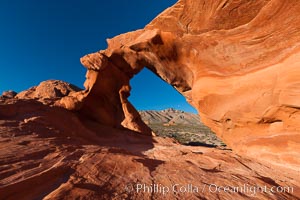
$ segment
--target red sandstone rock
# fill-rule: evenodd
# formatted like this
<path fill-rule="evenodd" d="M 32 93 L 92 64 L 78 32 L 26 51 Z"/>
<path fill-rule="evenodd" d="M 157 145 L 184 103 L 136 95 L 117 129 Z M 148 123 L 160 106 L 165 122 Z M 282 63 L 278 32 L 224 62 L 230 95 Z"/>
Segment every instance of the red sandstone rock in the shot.
<path fill-rule="evenodd" d="M 13 98 L 18 94 L 14 91 L 10 90 L 8 91 L 4 91 L 0 97 L 1 98 Z"/>
<path fill-rule="evenodd" d="M 62 81 L 56 80 L 48 80 L 42 82 L 37 86 L 32 87 L 27 90 L 23 91 L 16 95 L 16 98 L 21 99 L 38 99 L 42 100 L 47 99 L 51 99 L 60 98 L 65 96 L 72 95 L 72 93 L 80 91 L 81 89 L 74 85 Z"/>
<path fill-rule="evenodd" d="M 180 0 L 172 7 L 166 10 L 142 30 L 127 33 L 108 40 L 108 46 L 106 50 L 85 56 L 81 60 L 82 64 L 87 67 L 86 94 L 81 100 L 83 106 L 79 109 L 96 120 L 105 124 L 117 126 L 121 124 L 130 129 L 142 132 L 137 126 L 144 127 L 139 121 L 139 117 L 134 118 L 129 116 L 136 112 L 126 99 L 130 93 L 129 80 L 145 66 L 171 85 L 185 96 L 188 101 L 198 110 L 203 121 L 212 129 L 232 148 L 241 154 L 267 159 L 274 164 L 283 165 L 298 169 L 300 165 L 300 120 L 300 81 L 300 60 L 300 17 L 299 13 L 300 5 L 299 1 L 267 0 L 248 1 L 244 0 L 234 1 Z M 106 113 L 114 112 L 118 116 L 117 120 L 110 119 Z M 109 100 L 114 103 L 108 105 Z"/>
<path fill-rule="evenodd" d="M 47 84 L 41 88 L 36 87 L 11 99 L 0 99 L 0 197 L 4 199 L 192 199 L 300 199 L 299 158 L 299 104 L 299 80 L 300 2 L 295 0 L 286 1 L 280 0 L 233 1 L 209 0 L 181 0 L 176 4 L 165 11 L 142 30 L 127 33 L 108 40 L 108 49 L 88 55 L 81 59 L 82 64 L 88 68 L 85 91 L 74 93 L 59 89 L 62 95 L 55 92 L 59 87 Z M 182 146 L 169 139 L 153 137 L 136 133 L 151 134 L 151 130 L 142 122 L 138 113 L 127 99 L 130 93 L 129 80 L 144 67 L 146 66 L 184 95 L 191 104 L 197 108 L 203 121 L 208 125 L 232 148 L 234 152 L 200 147 L 188 147 Z M 248 192 L 215 193 L 207 191 L 210 184 L 235 187 L 244 185 L 274 187 L 293 187 L 293 193 L 259 193 L 252 195 Z M 132 186 L 138 184 L 159 184 L 170 187 L 177 183 L 181 186 L 191 184 L 200 188 L 198 192 L 191 193 L 177 192 L 168 193 L 164 196 L 158 193 L 132 191 Z M 50 98 L 51 104 L 45 103 L 45 98 Z M 56 106 L 66 107 L 70 111 Z"/>
<path fill-rule="evenodd" d="M 27 99 L 8 99 L 0 101 L 0 199 L 20 199 L 24 200 L 39 199 L 165 199 L 249 199 L 300 199 L 300 182 L 298 172 L 259 162 L 246 156 L 242 157 L 230 151 L 211 148 L 183 146 L 169 139 L 141 135 L 129 130 L 121 130 L 102 125 L 77 114 L 61 108 L 43 104 L 37 100 Z M 255 186 L 266 186 L 269 190 L 273 187 L 287 187 L 285 192 L 274 194 L 258 192 L 254 194 L 253 190 Z M 240 187 L 240 192 L 216 192 L 214 185 L 223 186 Z M 170 188 L 164 195 L 157 190 L 151 193 L 146 188 L 152 186 L 156 184 L 160 187 Z M 8 116 L 1 112 L 8 109 L 15 110 Z M 145 186 L 145 190 L 138 190 L 139 184 Z M 249 190 L 241 190 L 245 186 Z M 290 192 L 286 191 L 290 186 Z M 249 191 L 252 186 L 252 192 Z"/>

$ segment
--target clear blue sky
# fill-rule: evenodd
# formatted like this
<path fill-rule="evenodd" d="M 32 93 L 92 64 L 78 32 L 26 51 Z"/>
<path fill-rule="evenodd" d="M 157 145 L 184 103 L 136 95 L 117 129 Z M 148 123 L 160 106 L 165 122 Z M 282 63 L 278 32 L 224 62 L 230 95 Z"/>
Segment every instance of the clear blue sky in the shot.
<path fill-rule="evenodd" d="M 79 58 L 86 54 L 107 48 L 106 38 L 111 38 L 119 34 L 142 28 L 164 9 L 174 4 L 177 0 L 112 0 L 108 1 L 96 0 L 25 0 L 1 0 L 0 7 L 0 92 L 11 89 L 19 92 L 37 84 L 44 80 L 53 79 L 57 79 L 66 81 L 82 87 L 84 82 L 86 69 L 79 63 Z M 130 99 L 137 109 L 161 109 L 173 107 L 188 111 L 194 111 L 186 102 L 184 98 L 171 87 L 153 75 L 148 70 L 144 70 L 131 81 L 133 90 Z"/>

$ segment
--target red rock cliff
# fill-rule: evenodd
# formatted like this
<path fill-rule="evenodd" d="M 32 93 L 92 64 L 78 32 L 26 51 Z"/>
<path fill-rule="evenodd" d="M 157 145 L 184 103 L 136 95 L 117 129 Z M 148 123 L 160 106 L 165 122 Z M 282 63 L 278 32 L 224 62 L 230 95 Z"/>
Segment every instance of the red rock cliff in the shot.
<path fill-rule="evenodd" d="M 137 112 L 127 99 L 130 94 L 129 80 L 145 66 L 171 85 L 186 97 L 187 101 L 197 109 L 203 121 L 213 130 L 232 148 L 239 153 L 270 160 L 279 165 L 288 165 L 297 169 L 300 165 L 300 109 L 300 45 L 300 2 L 296 0 L 257 0 L 253 1 L 243 0 L 180 0 L 173 6 L 166 10 L 143 29 L 120 35 L 108 40 L 108 49 L 87 55 L 81 59 L 82 64 L 88 69 L 85 84 L 86 90 L 78 96 L 64 98 L 61 103 L 70 109 L 76 109 L 85 115 L 103 124 L 116 127 L 125 127 L 146 134 L 151 132 L 141 120 Z"/>
<path fill-rule="evenodd" d="M 108 40 L 108 49 L 82 57 L 81 61 L 88 70 L 84 91 L 64 82 L 53 80 L 43 82 L 38 86 L 17 94 L 11 91 L 0 95 L 0 199 L 168 199 L 292 199 L 298 200 L 300 196 L 299 155 L 299 138 L 300 51 L 299 47 L 300 35 L 300 1 L 296 0 L 182 0 L 165 11 L 142 30 L 127 33 Z M 127 99 L 130 94 L 129 80 L 145 66 L 183 94 L 192 105 L 197 108 L 203 121 L 213 129 L 234 151 L 179 145 L 169 138 L 147 136 L 135 133 L 151 134 L 151 130 L 142 122 L 140 116 Z M 169 186 L 177 186 L 166 194 L 159 192 L 136 192 L 137 184 Z M 200 187 L 198 192 L 178 192 L 179 188 L 189 185 Z M 246 188 L 251 189 L 247 191 L 225 191 L 225 187 L 237 187 Z M 224 191 L 209 191 L 211 185 L 223 186 Z M 253 190 L 253 187 L 266 187 L 267 191 Z M 276 192 L 270 191 L 271 188 L 280 190 Z M 57 107 L 58 104 L 70 110 Z M 294 188 L 288 191 L 282 189 Z"/>

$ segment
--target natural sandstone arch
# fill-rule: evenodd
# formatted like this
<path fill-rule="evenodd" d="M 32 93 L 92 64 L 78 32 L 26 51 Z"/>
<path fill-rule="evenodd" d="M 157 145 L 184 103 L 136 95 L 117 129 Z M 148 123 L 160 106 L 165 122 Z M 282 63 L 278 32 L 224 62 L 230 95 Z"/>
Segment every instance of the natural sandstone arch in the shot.
<path fill-rule="evenodd" d="M 149 30 L 140 35 L 141 31 L 132 32 L 132 37 L 136 37 L 136 40 L 128 46 L 123 46 L 115 38 L 108 42 L 112 51 L 101 51 L 95 54 L 88 55 L 81 59 L 82 63 L 88 70 L 86 77 L 85 87 L 87 92 L 80 108 L 80 112 L 96 121 L 102 124 L 119 128 L 123 127 L 145 134 L 150 134 L 151 130 L 143 123 L 138 113 L 128 100 L 130 89 L 129 81 L 133 76 L 141 71 L 145 66 L 161 78 L 174 87 L 181 93 L 187 97 L 191 87 L 191 79 L 193 76 L 190 70 L 183 68 L 176 70 L 169 69 L 162 64 L 159 60 L 166 60 L 168 62 L 176 58 L 177 50 L 175 46 L 170 48 L 173 44 L 174 40 L 172 34 L 167 33 L 162 39 L 160 30 Z M 158 56 L 151 54 L 156 50 L 160 55 Z M 171 69 L 174 66 L 170 65 Z"/>
<path fill-rule="evenodd" d="M 66 98 L 61 101 L 67 108 L 74 109 L 103 124 L 116 127 L 125 127 L 146 134 L 150 134 L 150 130 L 142 123 L 134 108 L 127 99 L 130 89 L 129 80 L 145 66 L 174 87 L 197 109 L 204 123 L 210 127 L 223 141 L 237 152 L 270 160 L 277 164 L 288 164 L 296 169 L 300 164 L 300 127 L 299 123 L 300 115 L 300 85 L 299 81 L 300 73 L 300 14 L 300 2 L 296 0 L 287 1 L 283 0 L 257 0 L 253 1 L 241 0 L 236 1 L 206 0 L 179 0 L 174 6 L 166 10 L 142 30 L 127 33 L 108 40 L 108 49 L 84 56 L 81 60 L 82 64 L 88 69 L 85 85 L 86 91 L 75 96 Z"/>

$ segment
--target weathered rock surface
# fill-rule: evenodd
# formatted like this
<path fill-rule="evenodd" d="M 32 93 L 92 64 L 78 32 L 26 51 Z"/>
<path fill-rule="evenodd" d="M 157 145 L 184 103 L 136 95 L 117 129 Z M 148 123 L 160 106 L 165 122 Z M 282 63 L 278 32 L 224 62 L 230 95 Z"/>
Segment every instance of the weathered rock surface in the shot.
<path fill-rule="evenodd" d="M 88 69 L 85 82 L 86 92 L 73 108 L 103 124 L 116 127 L 122 126 L 145 134 L 145 127 L 134 108 L 127 99 L 130 93 L 129 80 L 145 66 L 171 85 L 185 96 L 188 101 L 198 110 L 202 120 L 207 125 L 230 147 L 241 154 L 267 159 L 274 164 L 288 166 L 295 169 L 299 169 L 300 163 L 300 110 L 300 84 L 299 80 L 300 74 L 300 14 L 300 2 L 295 0 L 288 1 L 280 0 L 231 1 L 211 0 L 179 0 L 174 6 L 166 10 L 143 29 L 120 35 L 108 40 L 108 49 L 84 56 L 81 60 L 82 64 Z"/>
<path fill-rule="evenodd" d="M 17 94 L 17 92 L 10 90 L 6 91 L 4 91 L 0 97 L 1 98 L 14 98 Z"/>
<path fill-rule="evenodd" d="M 73 93 L 83 90 L 72 84 L 58 80 L 48 80 L 42 82 L 37 86 L 32 87 L 27 90 L 21 92 L 16 95 L 15 97 L 19 99 L 37 99 L 42 102 L 48 99 L 50 100 L 54 100 L 59 98 L 64 97 L 69 95 L 70 97 Z"/>
<path fill-rule="evenodd" d="M 266 163 L 261 163 L 245 156 L 242 157 L 230 151 L 201 147 L 189 147 L 180 145 L 169 139 L 141 135 L 129 130 L 121 130 L 102 125 L 59 107 L 46 105 L 36 100 L 28 99 L 6 99 L 0 101 L 0 111 L 11 109 L 10 117 L 0 112 L 0 199 L 11 200 L 20 199 L 24 200 L 41 199 L 87 199 L 91 200 L 104 199 L 204 199 L 269 199 L 300 199 L 300 181 L 297 172 L 280 168 Z M 221 186 L 240 187 L 236 192 L 216 192 L 215 185 Z M 150 187 L 156 184 L 160 187 L 169 188 L 165 195 L 157 189 L 153 193 L 145 187 Z M 284 189 L 284 191 L 271 194 L 271 187 Z M 252 189 L 257 186 L 266 187 L 266 193 L 260 191 Z M 144 185 L 145 189 L 137 190 L 138 184 Z"/>
<path fill-rule="evenodd" d="M 299 100 L 300 88 L 300 47 L 300 2 L 296 0 L 257 0 L 253 1 L 241 0 L 180 0 L 175 5 L 165 11 L 143 29 L 121 35 L 108 40 L 108 49 L 84 56 L 80 61 L 87 69 L 85 91 L 73 92 L 52 85 L 34 88 L 13 98 L 0 98 L 0 199 L 182 199 L 300 199 L 300 180 L 299 176 L 300 156 L 300 104 Z M 127 99 L 130 94 L 129 80 L 145 66 L 183 94 L 186 98 L 199 112 L 201 119 L 217 133 L 234 152 L 200 147 L 188 147 L 180 145 L 170 139 L 151 137 L 151 131 L 141 119 L 140 115 Z M 180 186 L 191 184 L 199 188 L 198 192 L 178 192 L 178 188 L 164 196 L 157 192 L 138 192 L 131 189 L 137 184 L 159 184 L 170 187 L 176 184 Z M 267 187 L 267 192 L 259 192 L 255 194 L 247 192 L 212 192 L 208 190 L 210 184 L 233 187 L 254 186 Z M 282 191 L 280 187 L 293 187 L 293 192 Z M 281 191 L 272 194 L 269 191 L 273 186 Z"/>

